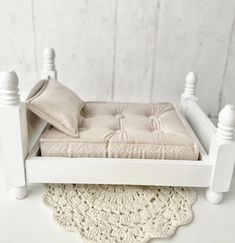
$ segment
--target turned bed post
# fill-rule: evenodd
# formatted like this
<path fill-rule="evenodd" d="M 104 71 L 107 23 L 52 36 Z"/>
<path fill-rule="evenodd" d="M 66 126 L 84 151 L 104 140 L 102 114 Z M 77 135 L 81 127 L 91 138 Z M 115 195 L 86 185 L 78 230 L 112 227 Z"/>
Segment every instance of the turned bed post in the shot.
<path fill-rule="evenodd" d="M 186 102 L 188 100 L 192 100 L 196 102 L 197 102 L 198 99 L 196 95 L 196 91 L 197 77 L 195 73 L 193 72 L 189 72 L 186 77 L 185 80 L 184 92 L 182 93 L 181 98 L 181 108 L 184 114 L 187 105 Z"/>
<path fill-rule="evenodd" d="M 206 191 L 207 200 L 212 203 L 216 204 L 223 200 L 223 192 L 229 191 L 230 186 L 232 178 L 234 165 L 235 155 L 234 128 L 235 126 L 235 109 L 233 105 L 228 104 L 220 111 L 218 121 L 218 126 L 216 130 L 216 134 L 212 137 L 209 152 L 209 156 L 212 162 L 214 167 L 213 169 L 210 188 Z"/>
<path fill-rule="evenodd" d="M 41 74 L 41 78 L 43 79 L 47 79 L 50 78 L 56 80 L 57 80 L 57 70 L 55 68 L 55 52 L 53 48 L 45 48 L 43 52 L 43 66 Z"/>
<path fill-rule="evenodd" d="M 25 159 L 28 153 L 28 135 L 27 128 L 26 111 L 25 104 L 20 102 L 20 97 L 18 91 L 18 78 L 15 72 L 0 72 L 0 107 L 1 127 L 0 125 L 1 139 L 0 143 L 1 145 L 1 157 L 3 161 L 5 169 L 6 174 L 6 178 L 8 186 L 12 189 L 12 192 L 15 198 L 20 199 L 24 198 L 27 193 L 27 187 L 25 171 Z"/>

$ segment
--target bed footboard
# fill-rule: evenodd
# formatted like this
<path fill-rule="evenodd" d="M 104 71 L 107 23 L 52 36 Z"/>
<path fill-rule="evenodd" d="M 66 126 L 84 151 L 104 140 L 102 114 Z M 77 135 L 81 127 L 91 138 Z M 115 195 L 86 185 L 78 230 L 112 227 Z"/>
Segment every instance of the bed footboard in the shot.
<path fill-rule="evenodd" d="M 206 194 L 208 201 L 215 204 L 220 202 L 223 198 L 223 192 L 229 191 L 230 186 L 233 173 L 235 157 L 234 126 L 235 128 L 235 109 L 233 105 L 227 104 L 221 111 L 220 110 L 217 129 L 212 123 L 197 103 L 196 90 L 197 77 L 194 73 L 190 72 L 186 77 L 184 92 L 181 97 L 181 104 L 182 110 L 186 118 L 193 129 L 197 137 L 203 145 L 209 156 L 210 161 L 212 162 L 213 168 L 210 181 L 210 186 L 207 191 Z"/>

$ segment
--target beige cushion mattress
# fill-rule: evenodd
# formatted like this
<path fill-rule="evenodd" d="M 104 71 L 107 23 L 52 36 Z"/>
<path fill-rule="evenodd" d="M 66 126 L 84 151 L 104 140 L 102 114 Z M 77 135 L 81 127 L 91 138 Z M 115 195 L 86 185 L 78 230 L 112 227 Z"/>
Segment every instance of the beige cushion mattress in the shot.
<path fill-rule="evenodd" d="M 66 157 L 97 157 L 120 158 L 157 159 L 193 160 L 197 160 L 199 155 L 198 147 L 193 138 L 194 137 L 191 130 L 183 117 L 174 105 L 170 103 L 146 104 L 134 104 L 98 102 L 87 102 L 82 109 L 79 125 L 79 135 L 76 139 L 60 131 L 53 127 L 50 127 L 45 131 L 40 140 L 41 156 Z"/>

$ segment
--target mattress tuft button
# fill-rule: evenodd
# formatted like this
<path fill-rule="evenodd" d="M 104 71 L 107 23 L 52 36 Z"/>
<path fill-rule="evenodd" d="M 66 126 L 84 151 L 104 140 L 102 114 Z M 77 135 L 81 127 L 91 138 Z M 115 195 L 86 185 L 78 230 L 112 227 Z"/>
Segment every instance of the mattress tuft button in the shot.
<path fill-rule="evenodd" d="M 126 118 L 125 117 L 125 116 L 121 114 L 117 114 L 115 117 L 115 118 L 120 119 Z"/>

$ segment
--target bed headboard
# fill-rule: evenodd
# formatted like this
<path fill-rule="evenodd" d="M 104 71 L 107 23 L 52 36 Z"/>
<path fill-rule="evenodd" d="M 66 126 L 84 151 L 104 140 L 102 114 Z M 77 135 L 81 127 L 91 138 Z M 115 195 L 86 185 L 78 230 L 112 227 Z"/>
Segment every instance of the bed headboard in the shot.
<path fill-rule="evenodd" d="M 18 78 L 15 72 L 11 71 L 12 72 L 0 72 L 0 95 L 1 117 L 1 125 L 4 123 L 5 129 L 13 130 L 16 126 L 17 131 L 21 134 L 19 138 L 20 141 L 16 141 L 18 144 L 23 143 L 22 147 L 24 156 L 30 151 L 35 144 L 42 132 L 46 128 L 47 123 L 42 120 L 29 110 L 26 107 L 25 102 L 20 100 L 20 96 L 18 90 Z M 41 74 L 41 79 L 33 88 L 29 93 L 28 98 L 29 98 L 36 94 L 41 88 L 45 82 L 49 77 L 56 80 L 57 78 L 57 72 L 55 68 L 55 51 L 51 48 L 46 48 L 43 53 L 43 68 Z M 7 138 L 7 132 L 5 139 L 11 140 L 11 138 Z M 18 119 L 19 122 L 13 120 L 11 119 Z M 12 134 L 12 139 L 14 139 L 14 134 Z M 7 119 L 2 119 L 3 116 Z M 9 137 L 11 134 L 9 131 Z"/>

